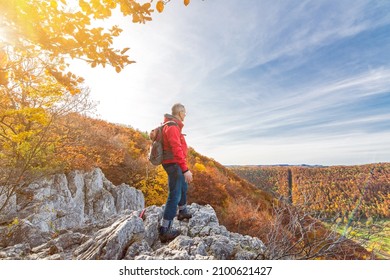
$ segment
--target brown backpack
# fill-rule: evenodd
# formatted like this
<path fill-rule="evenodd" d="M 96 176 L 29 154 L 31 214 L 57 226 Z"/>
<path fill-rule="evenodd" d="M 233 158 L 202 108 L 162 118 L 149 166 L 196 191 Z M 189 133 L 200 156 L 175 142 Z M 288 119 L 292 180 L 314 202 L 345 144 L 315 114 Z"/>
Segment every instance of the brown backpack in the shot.
<path fill-rule="evenodd" d="M 166 154 L 164 154 L 163 147 L 163 127 L 166 125 L 170 126 L 173 125 L 178 126 L 177 122 L 171 121 L 167 121 L 151 131 L 149 135 L 150 139 L 152 140 L 152 144 L 151 144 L 149 153 L 148 158 L 151 163 L 156 166 L 161 164 L 164 158 L 165 159 L 166 158 Z"/>

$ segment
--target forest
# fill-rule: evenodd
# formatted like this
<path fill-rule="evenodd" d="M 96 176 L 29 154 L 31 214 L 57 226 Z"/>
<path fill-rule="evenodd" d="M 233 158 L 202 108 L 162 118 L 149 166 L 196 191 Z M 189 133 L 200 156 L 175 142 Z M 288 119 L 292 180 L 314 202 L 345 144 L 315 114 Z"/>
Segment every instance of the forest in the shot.
<path fill-rule="evenodd" d="M 372 251 L 376 251 L 379 257 L 385 259 L 390 259 L 390 163 L 376 163 L 363 165 L 347 166 L 312 167 L 308 166 L 230 166 L 229 169 L 255 185 L 272 193 L 280 199 L 299 208 L 320 220 L 329 227 L 347 236 Z"/>
<path fill-rule="evenodd" d="M 378 163 L 374 164 L 350 166 L 313 167 L 291 166 L 238 166 L 230 168 L 239 175 L 255 185 L 276 194 L 295 205 L 300 205 L 307 211 L 311 211 L 325 218 L 341 217 L 347 219 L 353 211 L 360 218 L 390 218 L 390 163 Z"/>

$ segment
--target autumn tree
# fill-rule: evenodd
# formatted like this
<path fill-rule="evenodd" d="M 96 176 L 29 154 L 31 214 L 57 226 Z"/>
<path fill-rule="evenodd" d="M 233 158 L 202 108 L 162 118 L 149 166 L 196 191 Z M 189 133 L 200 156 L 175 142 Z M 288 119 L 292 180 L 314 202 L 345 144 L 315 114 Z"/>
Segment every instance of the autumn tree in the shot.
<path fill-rule="evenodd" d="M 9 200 L 16 193 L 33 180 L 43 175 L 56 170 L 63 164 L 57 160 L 56 155 L 59 145 L 65 136 L 60 123 L 61 117 L 71 112 L 83 112 L 93 108 L 93 104 L 88 99 L 89 89 L 80 87 L 80 92 L 76 95 L 71 94 L 66 87 L 59 83 L 46 71 L 50 63 L 57 63 L 33 48 L 16 48 L 9 48 L 4 52 L 7 56 L 7 82 L 0 86 L 0 184 L 0 211 L 6 207 Z"/>
<path fill-rule="evenodd" d="M 67 58 L 80 58 L 93 67 L 100 65 L 104 66 L 111 65 L 118 73 L 127 65 L 133 62 L 126 53 L 130 48 L 117 49 L 113 48 L 114 38 L 119 36 L 123 30 L 118 26 L 106 27 L 102 22 L 111 17 L 114 11 L 119 10 L 124 17 L 130 17 L 132 23 L 144 23 L 151 20 L 151 16 L 153 12 L 152 1 L 144 3 L 133 0 L 114 0 L 70 1 L 62 0 L 58 1 L 50 0 L 45 1 L 39 0 L 0 0 L 0 9 L 2 14 L 0 18 L 1 33 L 0 42 L 0 49 L 2 44 L 23 47 L 33 47 L 40 52 L 45 54 L 51 61 L 55 60 L 59 63 L 48 65 L 46 71 L 60 83 L 64 85 L 72 93 L 79 92 L 78 86 L 81 82 L 79 78 L 67 71 L 68 67 Z M 156 6 L 158 11 L 162 11 L 166 1 L 157 1 Z M 189 1 L 185 0 L 183 4 L 188 5 Z"/>
<path fill-rule="evenodd" d="M 5 27 L 3 31 L 6 43 L 16 46 L 28 47 L 33 46 L 41 52 L 46 54 L 49 59 L 58 61 L 60 63 L 48 65 L 47 72 L 72 92 L 78 92 L 77 86 L 81 82 L 73 75 L 64 72 L 67 67 L 65 58 L 78 58 L 84 60 L 93 67 L 97 65 L 112 65 L 118 73 L 123 67 L 132 62 L 125 53 L 128 49 L 117 50 L 112 47 L 114 37 L 118 37 L 122 30 L 117 25 L 110 28 L 92 27 L 95 22 L 109 18 L 113 10 L 119 6 L 123 15 L 133 17 L 133 22 L 144 22 L 150 19 L 151 7 L 150 2 L 142 5 L 134 1 L 85 1 L 81 0 L 75 5 L 64 0 L 58 1 L 14 0 L 0 1 L 0 8 L 2 12 L 1 23 Z"/>
<path fill-rule="evenodd" d="M 167 187 L 168 177 L 165 171 L 161 165 L 155 168 L 147 168 L 147 173 L 145 177 L 141 181 L 138 185 L 141 190 L 145 196 L 145 203 L 147 206 L 152 205 L 161 205 L 165 203 L 168 195 L 168 189 Z"/>

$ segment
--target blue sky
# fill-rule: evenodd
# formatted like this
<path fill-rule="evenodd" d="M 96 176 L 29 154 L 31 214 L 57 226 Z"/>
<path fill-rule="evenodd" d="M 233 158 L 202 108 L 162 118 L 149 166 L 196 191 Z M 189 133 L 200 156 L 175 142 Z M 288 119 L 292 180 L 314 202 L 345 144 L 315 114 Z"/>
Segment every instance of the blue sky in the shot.
<path fill-rule="evenodd" d="M 130 47 L 129 56 L 137 61 L 118 75 L 113 69 L 89 68 L 77 63 L 77 71 L 85 77 L 93 99 L 100 102 L 98 109 L 99 117 L 112 122 L 130 125 L 143 131 L 149 131 L 161 122 L 163 114 L 169 112 L 173 103 L 180 102 L 186 106 L 188 112 L 184 130 L 189 145 L 199 152 L 224 164 L 302 164 L 347 165 L 377 162 L 390 162 L 390 1 L 314 0 L 310 1 L 222 0 L 192 0 L 187 8 L 179 1 L 171 0 L 162 14 L 155 14 L 152 22 L 142 25 L 131 24 L 128 19 L 117 17 L 111 21 L 126 29 L 116 44 L 121 47 Z"/>

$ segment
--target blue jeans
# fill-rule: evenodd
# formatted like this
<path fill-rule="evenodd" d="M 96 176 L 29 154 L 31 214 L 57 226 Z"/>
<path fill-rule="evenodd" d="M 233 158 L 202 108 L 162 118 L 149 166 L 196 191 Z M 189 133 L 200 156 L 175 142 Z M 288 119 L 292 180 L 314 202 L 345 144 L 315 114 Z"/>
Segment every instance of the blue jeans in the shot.
<path fill-rule="evenodd" d="M 177 164 L 163 164 L 163 168 L 164 168 L 168 175 L 168 184 L 169 188 L 168 197 L 165 206 L 163 217 L 164 220 L 173 220 L 176 215 L 177 208 L 178 204 L 180 206 L 186 205 L 187 201 L 187 193 L 188 185 L 185 181 L 185 179 L 181 169 Z"/>

